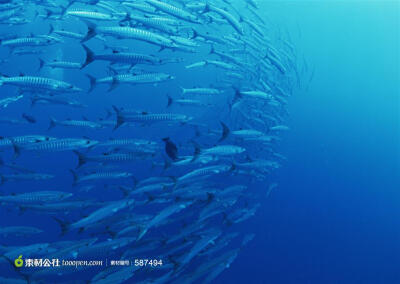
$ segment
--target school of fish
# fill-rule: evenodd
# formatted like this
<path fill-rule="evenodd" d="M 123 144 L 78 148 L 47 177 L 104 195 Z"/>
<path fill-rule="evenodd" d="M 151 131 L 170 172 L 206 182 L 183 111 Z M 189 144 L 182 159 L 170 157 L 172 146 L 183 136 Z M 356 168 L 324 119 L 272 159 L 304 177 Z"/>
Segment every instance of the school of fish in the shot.
<path fill-rule="evenodd" d="M 279 29 L 265 17 L 255 0 L 0 0 L 0 48 L 4 58 L 0 60 L 0 256 L 0 283 L 218 283 L 218 276 L 230 267 L 240 252 L 255 236 L 240 224 L 252 217 L 277 185 L 270 176 L 286 158 L 277 152 L 281 133 L 289 129 L 285 124 L 288 99 L 298 83 L 296 49 Z M 14 261 L 21 255 L 26 259 L 101 260 L 109 264 L 100 266 L 14 267 Z M 127 265 L 110 265 L 109 260 L 129 260 Z M 14 224 L 7 222 L 9 215 L 19 221 Z"/>

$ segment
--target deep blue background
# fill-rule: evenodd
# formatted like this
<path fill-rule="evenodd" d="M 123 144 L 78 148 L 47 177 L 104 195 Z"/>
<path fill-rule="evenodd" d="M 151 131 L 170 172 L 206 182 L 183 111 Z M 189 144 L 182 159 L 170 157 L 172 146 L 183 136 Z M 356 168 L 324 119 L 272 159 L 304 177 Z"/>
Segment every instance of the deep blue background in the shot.
<path fill-rule="evenodd" d="M 270 1 L 264 5 L 272 21 L 286 27 L 298 48 L 302 50 L 310 68 L 315 67 L 315 75 L 309 89 L 296 94 L 290 101 L 290 132 L 286 134 L 281 151 L 288 159 L 275 178 L 279 181 L 279 189 L 273 193 L 259 214 L 246 225 L 248 230 L 258 234 L 255 239 L 240 255 L 229 271 L 219 278 L 220 283 L 345 283 L 400 284 L 400 127 L 400 89 L 399 1 Z"/>

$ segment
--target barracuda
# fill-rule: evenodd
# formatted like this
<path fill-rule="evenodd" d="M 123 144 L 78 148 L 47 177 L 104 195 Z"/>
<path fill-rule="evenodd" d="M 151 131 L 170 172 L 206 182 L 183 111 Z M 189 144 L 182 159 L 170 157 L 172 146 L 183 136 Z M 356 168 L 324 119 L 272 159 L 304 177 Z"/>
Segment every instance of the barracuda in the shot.
<path fill-rule="evenodd" d="M 85 155 L 77 151 L 74 151 L 78 158 L 78 167 L 82 166 L 88 162 L 107 163 L 111 163 L 130 162 L 138 159 L 142 157 L 145 152 L 139 153 L 117 153 L 113 154 L 93 155 L 94 156 Z M 147 152 L 146 154 L 150 156 L 154 155 L 153 154 L 152 152 Z"/>
<path fill-rule="evenodd" d="M 86 52 L 86 61 L 82 64 L 81 68 L 85 67 L 92 62 L 96 60 L 100 60 L 109 61 L 115 63 L 127 63 L 132 65 L 139 64 L 144 64 L 155 65 L 162 64 L 162 60 L 154 56 L 143 54 L 134 53 L 120 52 L 115 52 L 108 54 L 96 54 L 89 48 L 85 45 L 82 45 Z"/>
<path fill-rule="evenodd" d="M 40 141 L 35 143 L 23 144 L 22 145 L 12 140 L 14 148 L 15 153 L 18 157 L 21 151 L 21 149 L 31 151 L 43 151 L 52 152 L 63 151 L 74 150 L 82 148 L 87 148 L 92 147 L 98 143 L 98 141 L 86 139 L 72 138 L 61 138 L 59 139 L 55 139 L 47 141 Z"/>
<path fill-rule="evenodd" d="M 88 106 L 78 101 L 72 100 L 68 98 L 64 98 L 60 96 L 51 96 L 39 95 L 35 95 L 30 98 L 32 106 L 33 106 L 39 103 L 42 104 L 66 105 L 67 106 L 83 108 Z"/>
<path fill-rule="evenodd" d="M 160 20 L 157 18 L 144 17 L 136 16 L 131 14 L 129 17 L 129 20 L 132 20 L 143 25 L 144 26 L 158 30 L 162 32 L 164 32 L 171 35 L 174 35 L 178 33 L 178 31 L 177 27 L 172 27 L 165 23 L 165 21 Z"/>
<path fill-rule="evenodd" d="M 218 14 L 226 20 L 240 35 L 244 35 L 243 28 L 238 20 L 231 14 L 225 10 L 219 8 L 213 5 L 209 4 L 207 4 L 205 10 L 205 12 L 214 12 Z"/>
<path fill-rule="evenodd" d="M 167 37 L 160 35 L 159 34 L 142 29 L 137 28 L 116 26 L 112 26 L 110 27 L 95 27 L 94 32 L 100 34 L 113 36 L 117 38 L 130 39 L 134 39 L 157 45 L 161 47 L 161 49 L 168 48 L 174 48 L 178 46 L 172 40 Z M 89 29 L 93 29 L 93 28 L 89 26 Z"/>
<path fill-rule="evenodd" d="M 177 7 L 164 2 L 159 1 L 155 0 L 146 0 L 146 3 L 154 7 L 158 10 L 162 11 L 175 17 L 192 23 L 200 23 L 200 21 L 198 17 L 194 15 L 189 12 Z"/>
<path fill-rule="evenodd" d="M 91 121 L 85 120 L 62 120 L 64 121 L 55 120 L 54 118 L 50 118 L 50 124 L 48 129 L 50 130 L 56 126 L 63 126 L 80 127 L 87 128 L 98 129 L 103 128 L 103 125 L 99 123 Z"/>
<path fill-rule="evenodd" d="M 82 67 L 82 63 L 77 62 L 63 61 L 59 61 L 45 62 L 41 60 L 40 61 L 40 68 L 45 67 L 55 68 L 72 69 L 79 69 Z"/>
<path fill-rule="evenodd" d="M 235 170 L 233 166 L 221 164 L 221 165 L 210 166 L 197 169 L 190 172 L 176 179 L 177 184 L 182 184 L 180 183 L 188 182 L 195 179 L 209 176 L 227 172 Z"/>
<path fill-rule="evenodd" d="M 94 79 L 93 77 L 89 77 L 91 86 L 89 91 L 93 90 L 95 85 L 101 83 L 106 83 L 110 84 L 109 92 L 114 89 L 121 83 L 128 84 L 155 84 L 166 81 L 174 79 L 174 76 L 168 74 L 162 73 L 148 73 L 144 74 L 140 74 L 136 75 L 132 74 L 120 74 L 113 76 L 106 77 L 98 79 Z"/>
<path fill-rule="evenodd" d="M 115 214 L 119 211 L 134 204 L 134 199 L 129 199 L 131 200 L 126 200 L 111 202 L 107 205 L 93 212 L 88 216 L 76 222 L 69 225 L 61 222 L 60 224 L 62 228 L 63 232 L 65 232 L 72 229 L 76 229 L 83 228 L 87 226 L 103 219 L 107 217 L 111 216 Z"/>
<path fill-rule="evenodd" d="M 121 19 L 121 15 L 108 14 L 94 11 L 82 10 L 70 10 L 66 12 L 66 15 L 70 16 L 74 16 L 80 18 L 92 20 L 109 21 L 114 21 L 120 19 Z"/>
<path fill-rule="evenodd" d="M 73 93 L 80 92 L 83 90 L 77 87 L 76 87 L 69 83 L 62 81 L 50 78 L 43 77 L 27 76 L 7 77 L 3 75 L 0 78 L 0 86 L 5 85 L 11 85 L 19 87 L 25 89 L 37 89 L 55 92 L 66 93 L 70 92 Z"/>
<path fill-rule="evenodd" d="M 18 203 L 31 204 L 47 202 L 57 202 L 68 198 L 72 196 L 72 193 L 63 192 L 57 191 L 40 191 L 36 192 L 32 192 L 13 195 L 7 196 L 0 196 L 0 202 L 9 202 Z"/>
<path fill-rule="evenodd" d="M 184 114 L 164 113 L 157 114 L 155 113 L 148 113 L 144 112 L 140 113 L 125 113 L 117 108 L 118 107 L 113 106 L 114 109 L 117 115 L 117 121 L 115 129 L 119 127 L 123 124 L 127 122 L 132 122 L 144 124 L 150 124 L 158 122 L 167 122 L 184 123 L 190 121 L 192 118 Z"/>
<path fill-rule="evenodd" d="M 80 176 L 73 171 L 71 170 L 72 176 L 73 174 L 74 181 L 73 185 L 75 185 L 85 181 L 99 180 L 104 179 L 113 179 L 128 178 L 133 176 L 133 174 L 132 173 L 124 172 L 98 172 L 91 174 L 84 175 Z"/>
<path fill-rule="evenodd" d="M 150 221 L 141 229 L 141 231 L 138 236 L 137 241 L 141 239 L 147 232 L 149 229 L 156 225 L 160 223 L 167 218 L 172 215 L 179 212 L 184 209 L 188 207 L 192 202 L 191 200 L 190 202 L 186 202 L 182 203 L 174 204 L 164 209 Z"/>
<path fill-rule="evenodd" d="M 47 136 L 37 135 L 25 135 L 25 136 L 5 137 L 0 137 L 0 147 L 14 146 L 13 145 L 13 143 L 21 146 L 25 144 L 34 143 L 50 140 L 54 140 L 55 138 Z"/>
<path fill-rule="evenodd" d="M 182 90 L 183 95 L 218 95 L 222 93 L 222 91 L 218 89 L 210 88 L 197 88 L 189 89 L 181 88 Z"/>
<path fill-rule="evenodd" d="M 5 40 L 1 40 L 0 43 L 3 46 L 15 47 L 40 46 L 45 46 L 61 42 L 63 41 L 59 39 L 58 38 L 45 35 L 41 35 L 43 36 L 28 37 L 18 38 Z"/>

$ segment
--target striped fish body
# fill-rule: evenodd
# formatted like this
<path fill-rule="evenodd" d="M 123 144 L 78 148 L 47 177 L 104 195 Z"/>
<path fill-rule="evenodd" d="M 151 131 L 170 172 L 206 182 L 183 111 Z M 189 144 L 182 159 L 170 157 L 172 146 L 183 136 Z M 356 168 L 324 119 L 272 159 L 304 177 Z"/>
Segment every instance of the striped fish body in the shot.
<path fill-rule="evenodd" d="M 156 0 L 146 0 L 146 4 L 147 3 L 154 7 L 158 10 L 162 11 L 175 17 L 192 23 L 200 23 L 199 18 L 189 12 L 175 6 Z"/>
<path fill-rule="evenodd" d="M 163 63 L 162 62 L 162 60 L 156 57 L 148 55 L 142 54 L 130 53 L 118 52 L 118 53 L 94 55 L 94 59 L 97 60 L 104 60 L 114 62 L 126 63 L 135 64 L 149 64 L 154 65 Z"/>
<path fill-rule="evenodd" d="M 33 192 L 7 196 L 2 196 L 0 197 L 0 201 L 7 202 L 28 203 L 54 202 L 62 200 L 72 196 L 72 194 L 70 193 L 54 191 L 42 191 L 38 192 Z"/>
<path fill-rule="evenodd" d="M 43 77 L 29 76 L 6 77 L 2 76 L 4 77 L 0 77 L 0 85 L 11 85 L 19 87 L 26 89 L 38 89 L 51 91 L 58 92 L 78 92 L 82 90 L 74 86 L 69 83 L 62 81 L 50 78 Z"/>
<path fill-rule="evenodd" d="M 23 145 L 20 147 L 25 150 L 40 151 L 47 151 L 52 152 L 61 151 L 72 150 L 91 147 L 97 144 L 98 142 L 93 140 L 83 139 L 67 138 L 62 139 L 57 139 Z"/>
<path fill-rule="evenodd" d="M 153 44 L 160 46 L 164 48 L 172 48 L 176 47 L 175 43 L 170 39 L 164 36 L 162 36 L 156 33 L 141 29 L 129 27 L 112 26 L 114 27 L 100 27 L 96 28 L 96 31 L 101 34 L 113 36 L 119 38 L 130 39 L 134 39 L 147 42 Z"/>

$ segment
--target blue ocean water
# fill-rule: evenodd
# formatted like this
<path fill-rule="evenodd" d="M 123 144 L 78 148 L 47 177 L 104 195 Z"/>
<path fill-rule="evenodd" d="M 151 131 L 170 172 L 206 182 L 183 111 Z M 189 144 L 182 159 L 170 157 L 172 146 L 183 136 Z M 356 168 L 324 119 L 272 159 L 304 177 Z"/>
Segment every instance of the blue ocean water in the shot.
<path fill-rule="evenodd" d="M 400 205 L 400 142 L 400 18 L 399 1 L 275 1 L 266 3 L 273 20 L 279 20 L 292 33 L 294 41 L 303 51 L 310 67 L 315 68 L 314 77 L 308 90 L 291 97 L 289 106 L 291 131 L 286 134 L 281 149 L 288 159 L 284 165 L 276 174 L 279 181 L 279 188 L 249 226 L 258 226 L 257 238 L 232 266 L 232 270 L 221 277 L 225 283 L 362 283 L 400 283 L 400 231 L 399 227 Z"/>
<path fill-rule="evenodd" d="M 275 150 L 287 158 L 279 162 L 283 165 L 271 174 L 265 182 L 247 183 L 261 205 L 256 215 L 227 232 L 255 233 L 254 240 L 242 248 L 236 259 L 213 283 L 400 283 L 400 241 L 399 177 L 399 106 L 399 2 L 386 1 L 259 1 L 259 14 L 268 19 L 269 33 L 274 36 L 287 38 L 295 48 L 300 72 L 299 79 L 300 85 L 288 100 L 289 115 L 283 119 L 291 131 L 283 132 Z M 60 137 L 88 137 L 101 141 L 111 138 L 145 138 L 162 144 L 161 137 L 171 137 L 181 153 L 192 155 L 193 128 L 161 125 L 150 128 L 140 125 L 110 129 L 91 130 L 58 126 L 48 131 L 49 119 L 80 119 L 84 116 L 91 120 L 105 118 L 106 111 L 112 111 L 111 105 L 145 111 L 164 112 L 167 104 L 167 94 L 179 99 L 182 85 L 187 87 L 212 86 L 226 73 L 215 68 L 206 71 L 188 72 L 170 65 L 145 66 L 146 71 L 165 72 L 178 78 L 178 83 L 164 83 L 134 87 L 122 85 L 109 93 L 107 84 L 96 86 L 94 92 L 82 95 L 79 101 L 92 107 L 85 110 L 55 106 L 30 106 L 30 100 L 25 100 L 2 110 L 2 116 L 20 119 L 21 113 L 27 113 L 36 119 L 37 123 L 26 126 L 1 125 L 1 136 L 8 137 L 37 133 Z M 113 189 L 113 182 L 104 187 L 102 181 L 96 183 L 97 191 L 79 192 L 72 185 L 72 175 L 67 172 L 77 166 L 77 157 L 70 152 L 48 153 L 23 152 L 16 160 L 18 165 L 40 172 L 50 171 L 57 178 L 49 183 L 45 181 L 4 183 L 2 193 L 17 193 L 39 190 L 54 190 L 72 192 L 79 198 L 105 202 L 121 198 L 120 192 Z M 98 236 L 98 232 L 89 234 L 73 232 L 67 237 L 60 235 L 60 227 L 52 218 L 42 213 L 21 212 L 16 208 L 5 206 L 1 209 L 1 226 L 33 225 L 46 231 L 46 240 L 40 235 L 16 238 L 19 246 L 46 241 L 54 242 Z M 107 51 L 107 45 L 128 48 L 162 57 L 183 58 L 191 63 L 207 59 L 208 47 L 203 47 L 200 54 L 181 54 L 166 50 L 159 53 L 158 48 L 142 43 L 107 38 L 107 42 L 96 41 L 86 44 L 97 53 Z M 41 75 L 65 80 L 87 89 L 90 81 L 84 74 L 90 74 L 97 78 L 107 75 L 104 62 L 94 62 L 83 71 L 43 68 Z M 211 129 L 220 130 L 219 120 L 230 115 L 226 108 L 176 108 L 172 111 L 183 111 L 197 117 Z M 14 57 L 11 63 L 5 62 L 0 72 L 11 76 L 22 74 L 37 74 L 39 66 L 37 56 Z M 73 41 L 65 41 L 62 50 L 52 49 L 43 57 L 47 60 L 64 59 L 82 63 L 86 57 L 80 45 Z M 92 275 L 83 273 L 78 276 L 69 274 L 42 278 L 45 284 L 82 280 Z M 136 177 L 148 176 L 152 161 L 141 164 L 121 167 L 134 173 Z M 44 21 L 29 26 L 29 33 L 35 34 L 48 33 L 49 26 Z M 21 277 L 7 262 L 3 262 L 1 277 Z M 64 27 L 84 33 L 87 27 L 80 22 L 67 20 Z M 279 185 L 267 199 L 258 196 L 259 191 L 264 193 L 271 180 Z M 73 220 L 87 216 L 91 210 L 83 210 L 60 217 Z M 13 152 L 9 149 L 0 154 L 4 161 L 14 161 Z M 15 95 L 14 87 L 2 86 L 3 97 Z M 205 101 L 220 106 L 226 103 L 226 97 L 214 98 Z M 15 239 L 3 238 L 0 244 L 7 246 L 16 245 Z M 231 184 L 228 177 L 212 179 L 227 186 Z M 175 177 L 187 173 L 186 168 L 169 173 Z M 167 231 L 158 231 L 151 237 L 169 236 Z M 9 49 L 3 48 L 2 58 L 9 58 Z M 240 247 L 239 240 L 229 245 L 229 249 Z M 160 169 L 150 175 L 165 175 Z M 158 207 L 147 213 L 156 214 L 160 211 Z M 172 283 L 185 283 L 178 279 L 171 278 Z M 258 148 L 247 150 L 256 156 Z M 158 157 L 152 162 L 163 163 L 163 159 Z M 131 186 L 133 182 L 129 179 L 124 185 Z M 150 272 L 145 276 L 151 278 L 155 275 Z M 137 283 L 134 278 L 125 283 Z M 217 221 L 209 227 L 221 225 Z M 238 203 L 243 209 L 248 204 Z M 8 28 L 4 27 L 1 34 L 6 33 Z M 217 259 L 218 254 L 206 260 Z M 203 143 L 209 147 L 216 143 Z M 23 28 L 15 27 L 21 34 Z M 200 258 L 197 263 L 207 262 Z"/>

